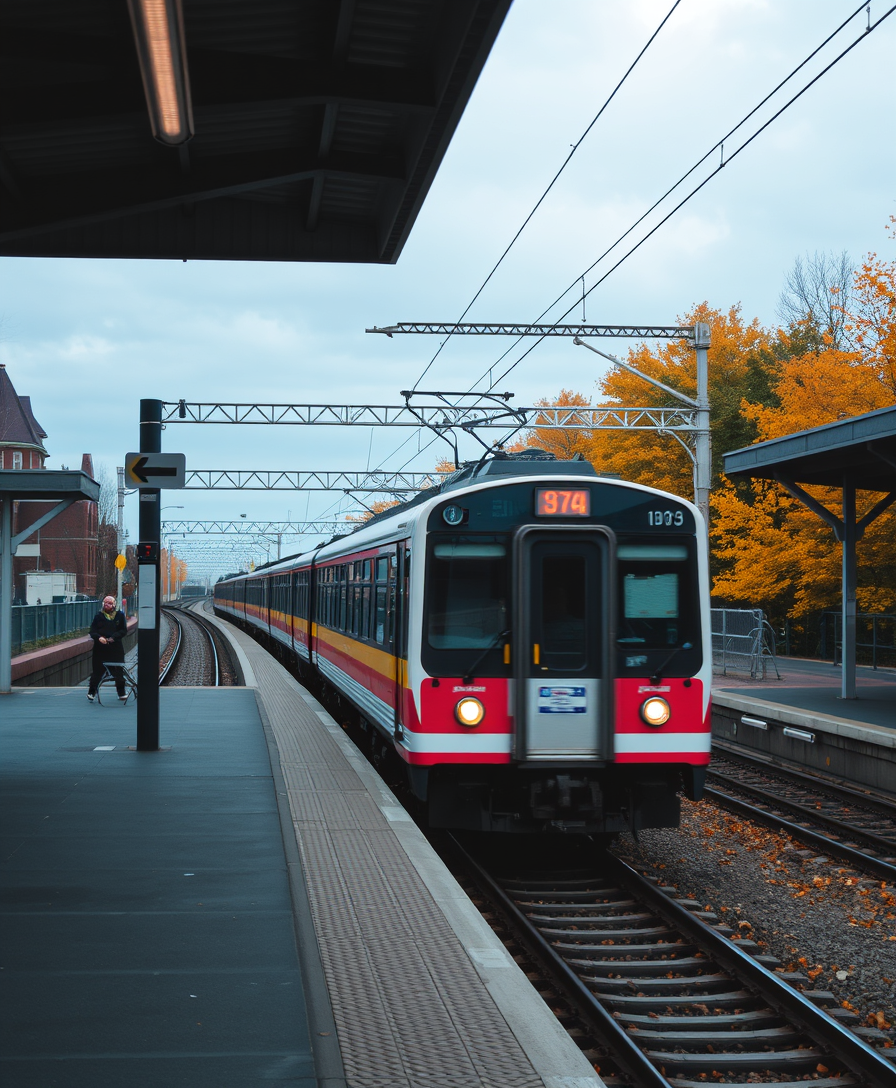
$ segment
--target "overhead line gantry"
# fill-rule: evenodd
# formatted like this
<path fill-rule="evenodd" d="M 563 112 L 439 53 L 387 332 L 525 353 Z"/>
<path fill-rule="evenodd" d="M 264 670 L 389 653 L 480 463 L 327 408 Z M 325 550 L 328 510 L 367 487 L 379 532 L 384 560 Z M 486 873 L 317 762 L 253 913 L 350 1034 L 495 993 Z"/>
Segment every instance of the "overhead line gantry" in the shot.
<path fill-rule="evenodd" d="M 278 491 L 311 490 L 380 493 L 416 492 L 438 483 L 441 473 L 370 471 L 254 470 L 186 469 L 184 489 L 274 490 Z"/>

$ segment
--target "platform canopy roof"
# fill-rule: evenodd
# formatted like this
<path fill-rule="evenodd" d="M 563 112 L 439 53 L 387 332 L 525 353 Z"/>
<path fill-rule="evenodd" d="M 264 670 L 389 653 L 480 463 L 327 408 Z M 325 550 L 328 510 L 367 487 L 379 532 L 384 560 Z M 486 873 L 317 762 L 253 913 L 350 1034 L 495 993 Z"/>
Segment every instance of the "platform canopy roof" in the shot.
<path fill-rule="evenodd" d="M 170 11 L 182 6 L 187 80 L 194 134 L 188 142 L 172 147 L 154 138 L 128 3 L 121 0 L 4 0 L 0 13 L 0 251 L 1 255 L 354 262 L 392 263 L 398 258 L 511 3 L 505 0 L 165 0 Z"/>
<path fill-rule="evenodd" d="M 73 470 L 53 470 L 35 469 L 31 470 L 0 470 L 0 502 L 85 500 L 98 501 L 100 485 L 84 472 Z"/>
<path fill-rule="evenodd" d="M 896 405 L 723 454 L 725 475 L 734 478 L 747 477 L 790 480 L 802 484 L 842 487 L 845 474 L 849 474 L 856 489 L 888 492 L 896 489 Z"/>
<path fill-rule="evenodd" d="M 831 527 L 838 541 L 842 542 L 842 670 L 841 699 L 856 699 L 857 543 L 868 526 L 896 502 L 896 408 L 890 407 L 760 443 L 723 455 L 724 473 L 731 478 L 761 478 L 775 480 Z M 841 517 L 804 490 L 805 485 L 821 485 L 839 489 L 841 494 Z M 860 491 L 884 492 L 867 513 L 857 513 L 856 494 Z"/>

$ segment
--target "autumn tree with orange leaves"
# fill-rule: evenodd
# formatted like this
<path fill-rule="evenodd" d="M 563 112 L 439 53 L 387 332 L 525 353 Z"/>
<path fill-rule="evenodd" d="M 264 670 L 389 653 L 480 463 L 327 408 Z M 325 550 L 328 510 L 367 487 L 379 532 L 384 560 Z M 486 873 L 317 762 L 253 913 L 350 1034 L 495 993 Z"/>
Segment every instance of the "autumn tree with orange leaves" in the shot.
<path fill-rule="evenodd" d="M 738 485 L 726 482 L 712 495 L 714 552 L 723 569 L 714 582 L 714 592 L 724 597 L 753 602 L 775 615 L 797 617 L 826 608 L 840 607 L 840 547 L 828 526 L 776 483 L 756 480 Z M 856 273 L 853 302 L 844 322 L 851 351 L 827 347 L 780 361 L 774 392 L 778 404 L 756 404 L 745 398 L 742 415 L 755 426 L 758 440 L 768 440 L 893 405 L 896 400 L 896 262 L 885 262 L 871 254 Z M 870 524 L 858 544 L 858 608 L 864 612 L 896 612 L 896 515 L 891 508 Z M 807 492 L 837 516 L 842 516 L 840 489 L 806 486 Z M 856 513 L 859 519 L 883 497 L 880 492 L 859 491 Z"/>
<path fill-rule="evenodd" d="M 762 608 L 776 620 L 840 606 L 840 548 L 829 526 L 775 483 L 759 480 L 732 483 L 722 476 L 722 453 L 891 405 L 896 401 L 896 265 L 871 254 L 857 270 L 848 300 L 844 300 L 841 347 L 834 347 L 830 336 L 818 336 L 809 316 L 773 332 L 744 319 L 738 306 L 723 312 L 703 303 L 679 320 L 681 324 L 707 323 L 710 327 L 709 390 L 713 452 L 711 507 L 711 560 L 714 595 L 733 603 Z M 565 458 L 580 452 L 600 471 L 693 498 L 692 461 L 676 439 L 650 432 L 616 431 L 569 432 L 535 427 L 524 441 Z M 871 523 L 859 544 L 859 610 L 896 613 L 896 512 L 889 510 Z M 684 341 L 669 341 L 654 347 L 643 343 L 629 352 L 627 363 L 692 397 L 697 393 L 695 351 Z M 614 368 L 597 384 L 601 406 L 675 406 L 673 398 L 626 371 Z M 840 517 L 839 490 L 807 487 L 807 491 Z M 580 393 L 564 389 L 556 399 L 542 401 L 547 406 L 590 404 Z M 859 518 L 880 500 L 881 493 L 860 492 Z"/>

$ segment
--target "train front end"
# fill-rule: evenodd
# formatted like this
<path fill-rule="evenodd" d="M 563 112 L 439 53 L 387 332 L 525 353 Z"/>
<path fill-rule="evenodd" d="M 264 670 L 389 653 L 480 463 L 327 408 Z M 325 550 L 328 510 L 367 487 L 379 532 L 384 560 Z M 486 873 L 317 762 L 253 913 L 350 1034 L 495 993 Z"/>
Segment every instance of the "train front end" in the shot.
<path fill-rule="evenodd" d="M 414 544 L 406 701 L 397 743 L 408 765 L 413 789 L 427 804 L 432 825 L 480 830 L 529 832 L 552 829 L 600 835 L 679 824 L 680 794 L 699 799 L 710 748 L 709 701 L 710 665 L 706 532 L 698 511 L 686 501 L 645 487 L 599 478 L 585 461 L 525 465 L 509 460 L 489 462 L 490 475 L 445 492 L 432 506 Z"/>

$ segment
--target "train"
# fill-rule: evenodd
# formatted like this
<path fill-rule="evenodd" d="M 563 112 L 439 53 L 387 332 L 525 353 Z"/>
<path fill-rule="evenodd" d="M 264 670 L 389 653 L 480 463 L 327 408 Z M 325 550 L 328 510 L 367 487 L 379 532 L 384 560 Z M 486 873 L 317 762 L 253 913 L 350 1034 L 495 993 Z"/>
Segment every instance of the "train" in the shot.
<path fill-rule="evenodd" d="M 492 832 L 564 832 L 611 837 L 622 831 L 679 825 L 681 796 L 700 800 L 710 754 L 711 641 L 707 533 L 702 515 L 689 501 L 654 488 L 599 475 L 590 462 L 529 450 L 468 463 L 426 491 L 311 551 L 221 580 L 214 587 L 215 613 L 253 633 L 302 673 L 314 675 L 353 705 L 377 746 L 398 756 L 410 789 L 433 827 Z"/>
<path fill-rule="evenodd" d="M 206 586 L 201 584 L 185 584 L 180 587 L 179 598 L 193 598 L 207 596 L 209 592 Z"/>

